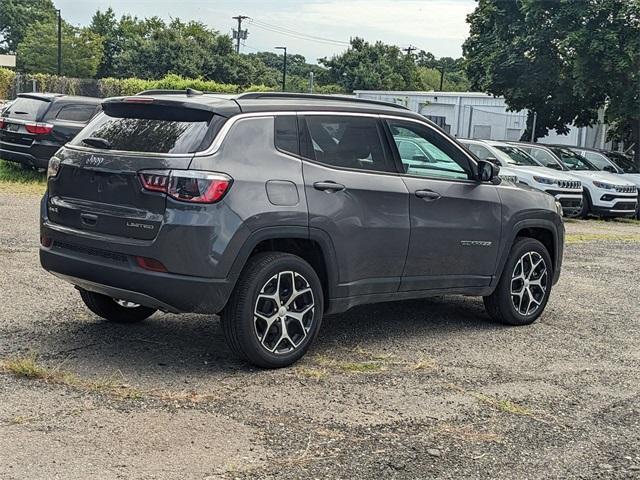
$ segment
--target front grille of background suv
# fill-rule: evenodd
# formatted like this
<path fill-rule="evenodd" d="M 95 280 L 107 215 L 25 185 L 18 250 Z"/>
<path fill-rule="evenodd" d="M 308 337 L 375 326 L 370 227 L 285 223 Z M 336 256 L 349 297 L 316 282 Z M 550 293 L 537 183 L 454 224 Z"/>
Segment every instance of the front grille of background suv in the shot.
<path fill-rule="evenodd" d="M 616 192 L 621 193 L 635 193 L 637 192 L 637 188 L 635 185 L 633 186 L 616 185 L 615 188 Z"/>
<path fill-rule="evenodd" d="M 581 188 L 581 183 L 580 181 L 560 180 L 558 181 L 558 185 L 560 188 L 567 189 L 576 189 L 576 190 Z"/>

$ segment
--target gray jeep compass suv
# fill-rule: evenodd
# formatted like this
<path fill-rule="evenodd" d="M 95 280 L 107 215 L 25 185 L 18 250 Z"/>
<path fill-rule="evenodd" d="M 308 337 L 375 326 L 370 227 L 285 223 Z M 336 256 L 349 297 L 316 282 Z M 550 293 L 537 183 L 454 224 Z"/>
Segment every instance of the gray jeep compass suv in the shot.
<path fill-rule="evenodd" d="M 345 98 L 292 94 L 254 93 L 232 96 L 202 94 L 196 91 L 148 91 L 136 96 L 104 100 L 101 113 L 49 161 L 48 188 L 41 205 L 41 263 L 45 269 L 75 285 L 87 307 L 98 316 L 121 323 L 144 320 L 156 311 L 220 314 L 227 345 L 240 356 L 261 367 L 283 367 L 301 358 L 316 337 L 324 314 L 342 312 L 359 304 L 451 294 L 483 296 L 489 316 L 508 325 L 526 325 L 539 318 L 560 275 L 564 236 L 561 209 L 550 195 L 498 179 L 498 166 L 478 160 L 429 120 L 400 106 Z M 408 137 L 424 146 L 430 157 L 401 155 L 397 144 Z"/>

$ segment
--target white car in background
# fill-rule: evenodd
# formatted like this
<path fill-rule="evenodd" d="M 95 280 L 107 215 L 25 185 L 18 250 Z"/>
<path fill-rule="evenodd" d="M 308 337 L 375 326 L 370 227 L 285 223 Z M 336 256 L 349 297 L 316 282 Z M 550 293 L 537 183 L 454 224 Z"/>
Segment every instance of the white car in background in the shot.
<path fill-rule="evenodd" d="M 420 137 L 397 137 L 395 138 L 401 158 L 410 172 L 415 162 L 415 168 L 420 168 L 426 160 L 434 166 L 437 170 L 438 163 L 442 163 L 444 169 L 451 163 L 448 157 L 442 157 L 443 153 Z M 499 177 L 503 180 L 518 183 L 519 179 L 515 170 L 511 168 L 504 168 L 500 167 Z"/>
<path fill-rule="evenodd" d="M 556 169 L 546 168 L 518 147 L 502 142 L 487 140 L 477 140 L 459 139 L 459 142 L 466 146 L 469 150 L 481 159 L 496 163 L 501 167 L 501 171 L 507 168 L 514 171 L 518 178 L 519 182 L 553 195 L 562 206 L 564 216 L 576 216 L 581 212 L 583 199 L 583 188 L 580 181 L 568 174 Z"/>
<path fill-rule="evenodd" d="M 512 143 L 524 150 L 541 163 L 547 166 L 554 164 L 558 167 L 581 181 L 584 188 L 584 195 L 583 206 L 580 216 L 584 218 L 591 214 L 603 217 L 632 217 L 636 214 L 638 199 L 638 191 L 635 183 L 625 180 L 622 176 L 599 170 L 583 157 L 566 147 L 539 144 L 519 143 Z"/>
<path fill-rule="evenodd" d="M 640 171 L 633 161 L 621 153 L 615 152 L 611 152 L 600 150 L 581 147 L 568 147 L 572 150 L 586 159 L 599 170 L 608 172 L 619 175 L 623 175 L 623 179 L 632 182 L 640 191 Z M 636 208 L 636 218 L 640 218 L 640 208 Z M 640 204 L 640 192 L 638 199 Z"/>

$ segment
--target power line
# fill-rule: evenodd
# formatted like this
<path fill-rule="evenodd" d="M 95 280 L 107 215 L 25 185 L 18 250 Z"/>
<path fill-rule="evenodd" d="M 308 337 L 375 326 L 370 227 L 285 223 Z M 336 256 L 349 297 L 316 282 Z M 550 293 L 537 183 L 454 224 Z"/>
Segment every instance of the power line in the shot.
<path fill-rule="evenodd" d="M 349 42 L 338 40 L 332 39 L 325 37 L 313 35 L 297 31 L 289 28 L 271 24 L 270 23 L 255 19 L 251 19 L 252 22 L 265 27 L 275 29 L 295 35 L 307 37 L 315 40 L 334 43 L 346 45 L 350 44 Z"/>
<path fill-rule="evenodd" d="M 314 42 L 328 44 L 336 46 L 347 46 L 351 44 L 348 42 L 307 34 L 286 28 L 273 25 L 252 18 L 250 21 L 252 26 L 271 32 L 301 40 L 314 41 Z"/>

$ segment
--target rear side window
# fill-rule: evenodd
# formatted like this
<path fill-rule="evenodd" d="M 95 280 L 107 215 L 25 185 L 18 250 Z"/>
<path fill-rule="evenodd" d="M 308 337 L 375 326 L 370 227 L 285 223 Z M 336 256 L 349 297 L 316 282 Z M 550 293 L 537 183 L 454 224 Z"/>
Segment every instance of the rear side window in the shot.
<path fill-rule="evenodd" d="M 202 150 L 209 145 L 224 119 L 209 111 L 186 108 L 133 104 L 103 104 L 103 111 L 90 122 L 70 144 L 75 145 L 97 147 L 107 149 L 136 152 L 181 154 L 192 153 Z"/>
<path fill-rule="evenodd" d="M 22 120 L 39 121 L 44 115 L 44 114 L 50 105 L 50 102 L 26 97 L 18 97 L 11 105 L 8 110 L 3 113 L 3 116 Z"/>
<path fill-rule="evenodd" d="M 56 119 L 61 120 L 67 121 L 82 122 L 88 122 L 96 111 L 96 105 L 85 105 L 79 104 L 77 105 L 66 105 L 61 107 L 56 116 Z"/>
<path fill-rule="evenodd" d="M 275 146 L 281 151 L 294 154 L 298 156 L 300 152 L 299 145 L 299 140 L 297 122 L 297 117 L 294 115 L 275 116 Z"/>
<path fill-rule="evenodd" d="M 376 118 L 349 116 L 305 116 L 304 123 L 307 129 L 303 133 L 304 145 L 302 155 L 318 162 L 336 167 L 387 172 L 396 172 L 392 159 L 386 154 L 382 143 L 380 128 Z"/>

